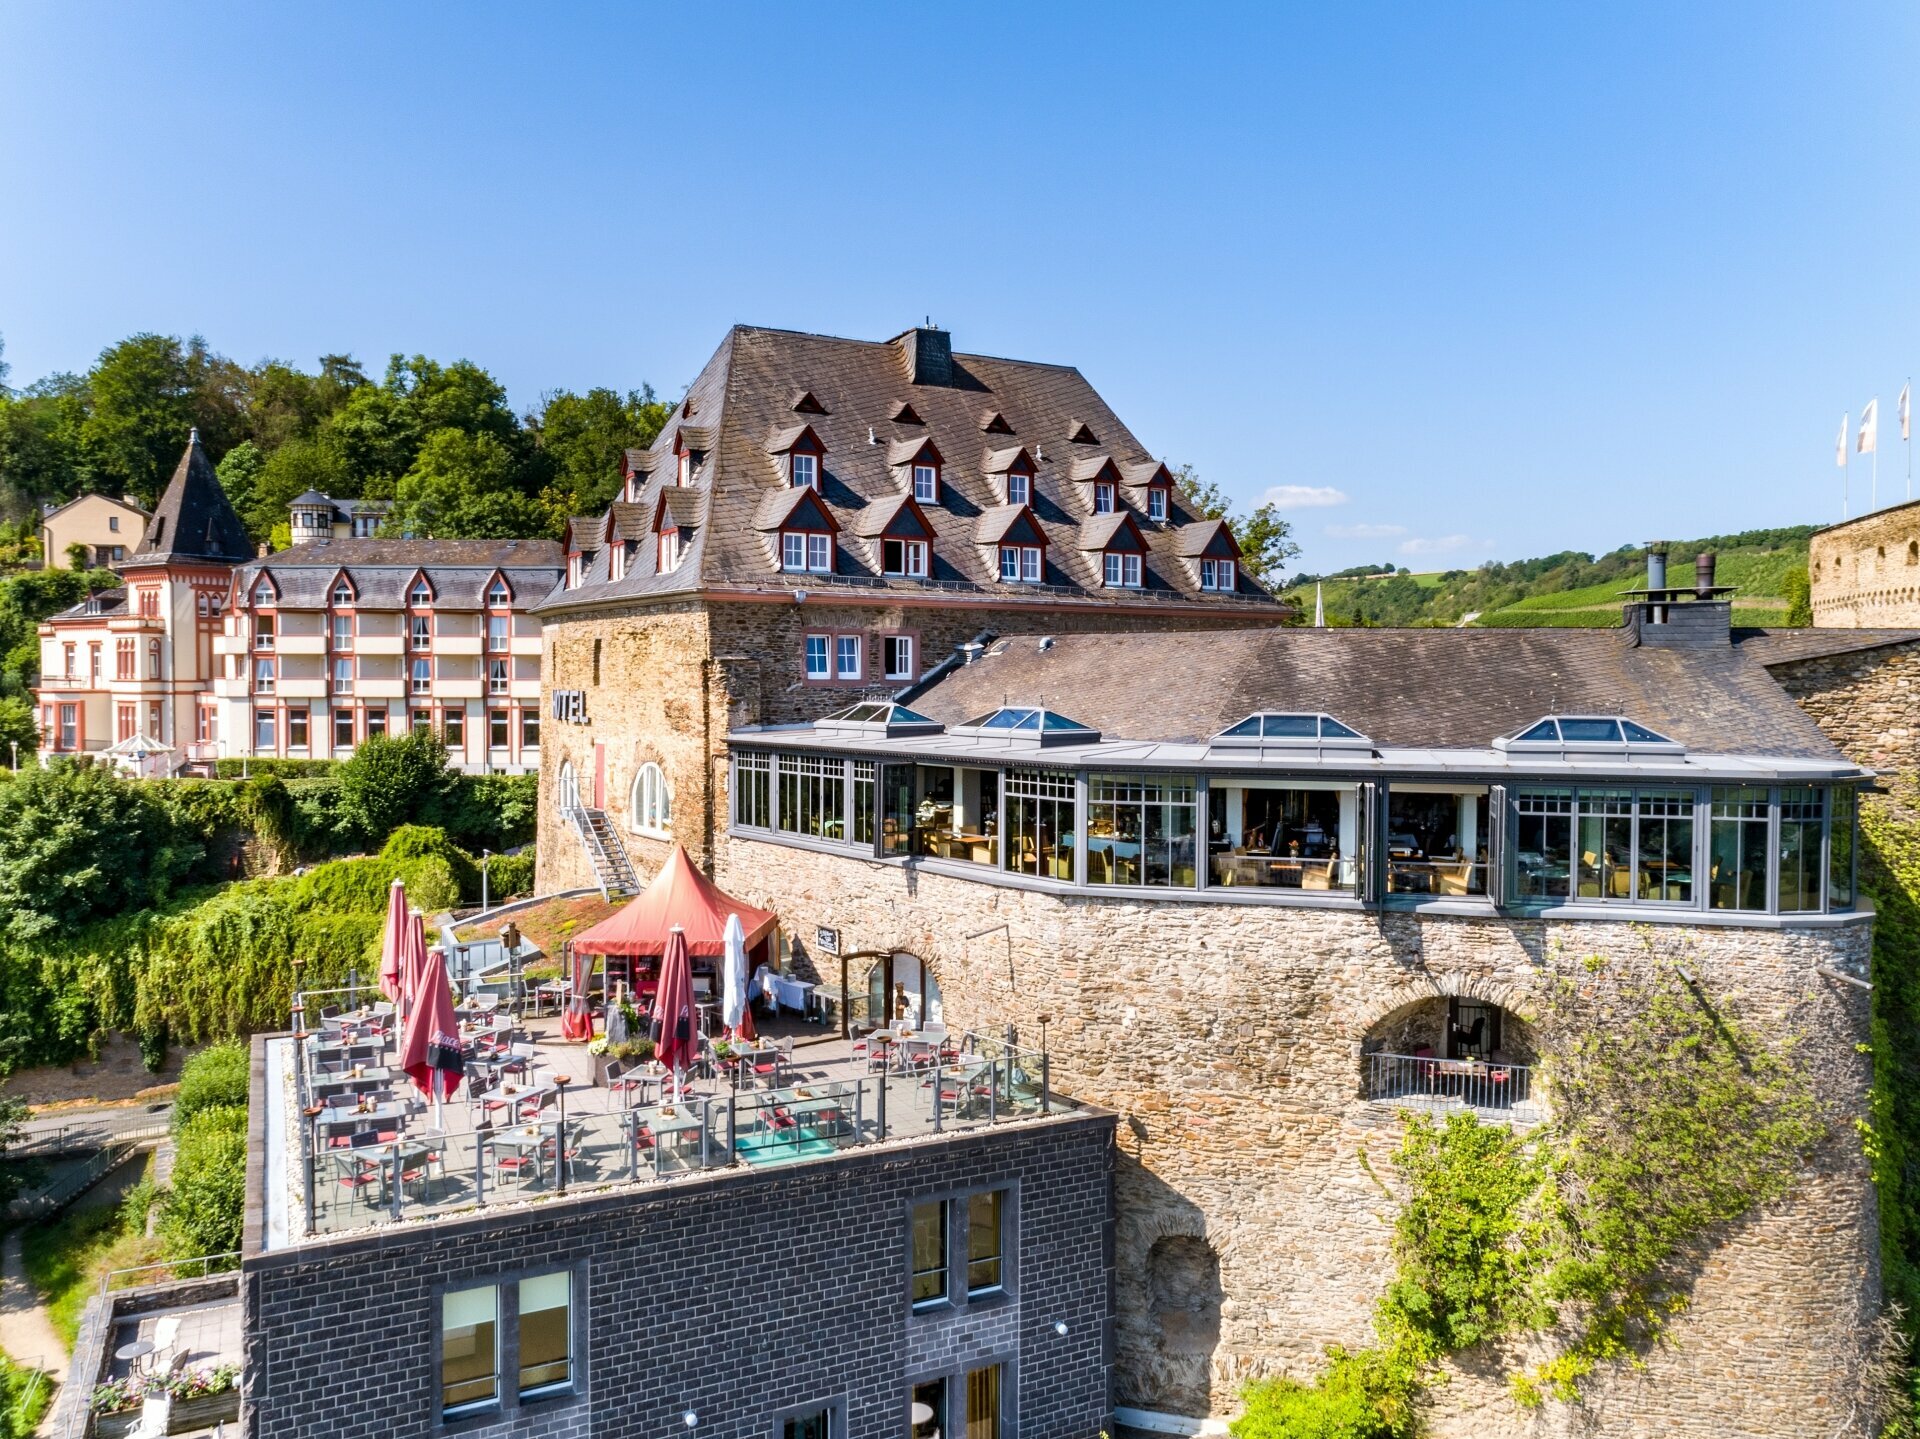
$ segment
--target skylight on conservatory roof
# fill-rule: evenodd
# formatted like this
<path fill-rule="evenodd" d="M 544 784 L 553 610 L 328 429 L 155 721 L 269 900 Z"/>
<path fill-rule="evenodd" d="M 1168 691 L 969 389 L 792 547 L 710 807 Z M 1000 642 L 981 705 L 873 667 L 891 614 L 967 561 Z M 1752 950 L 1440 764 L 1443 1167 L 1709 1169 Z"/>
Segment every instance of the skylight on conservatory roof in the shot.
<path fill-rule="evenodd" d="M 1320 712 L 1257 712 L 1214 736 L 1211 743 L 1216 746 L 1235 747 L 1254 747 L 1270 745 L 1305 747 L 1370 748 L 1372 743 L 1366 736 L 1328 714 Z"/>
<path fill-rule="evenodd" d="M 1548 715 L 1512 736 L 1497 738 L 1492 743 L 1497 750 L 1527 753 L 1565 752 L 1631 754 L 1683 754 L 1683 745 L 1624 716 L 1586 715 Z"/>
<path fill-rule="evenodd" d="M 1024 744 L 1047 745 L 1096 743 L 1101 738 L 1098 731 L 1042 705 L 1030 706 L 1006 705 L 951 729 L 951 733 Z"/>
<path fill-rule="evenodd" d="M 821 731 L 890 736 L 927 735 L 942 733 L 944 727 L 928 717 L 901 704 L 885 700 L 861 702 L 814 722 L 814 728 Z"/>

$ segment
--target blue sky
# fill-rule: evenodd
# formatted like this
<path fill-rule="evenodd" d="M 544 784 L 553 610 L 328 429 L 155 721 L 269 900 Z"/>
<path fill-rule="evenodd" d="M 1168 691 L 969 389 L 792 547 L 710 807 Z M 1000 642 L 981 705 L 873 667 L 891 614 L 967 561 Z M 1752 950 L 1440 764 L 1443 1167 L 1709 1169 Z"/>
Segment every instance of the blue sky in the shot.
<path fill-rule="evenodd" d="M 1418 569 L 1840 516 L 1837 423 L 1877 393 L 1885 413 L 1920 356 L 1915 285 L 1920 282 L 1920 11 L 1887 4 L 1128 6 L 292 6 L 13 4 L 0 8 L 0 318 L 14 382 L 86 365 L 103 346 L 137 329 L 193 333 L 240 360 L 351 351 L 376 369 L 397 348 L 486 364 L 524 407 L 546 387 L 643 384 L 675 395 L 736 320 L 881 339 L 931 313 L 962 349 L 1076 363 L 1152 449 L 1242 496 L 1285 499 L 1312 570 L 1385 559 Z M 1906 459 L 1889 412 L 1882 426 L 1881 499 L 1902 496 Z"/>

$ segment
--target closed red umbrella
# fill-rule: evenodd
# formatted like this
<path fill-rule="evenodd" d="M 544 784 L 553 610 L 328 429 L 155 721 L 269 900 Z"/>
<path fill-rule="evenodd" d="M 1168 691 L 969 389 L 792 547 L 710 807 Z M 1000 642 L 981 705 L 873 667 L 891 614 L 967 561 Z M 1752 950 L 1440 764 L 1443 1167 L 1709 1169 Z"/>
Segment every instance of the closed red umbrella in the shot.
<path fill-rule="evenodd" d="M 413 1084 L 437 1102 L 454 1095 L 464 1074 L 464 1058 L 442 950 L 437 945 L 426 952 L 403 1037 L 400 1064 Z"/>
<path fill-rule="evenodd" d="M 668 1069 L 676 1072 L 690 1066 L 697 1056 L 697 1014 L 693 997 L 689 954 L 684 932 L 677 925 L 669 932 L 665 944 L 652 1026 L 656 1060 Z"/>
<path fill-rule="evenodd" d="M 410 926 L 404 884 L 398 877 L 392 881 L 383 935 L 379 976 L 379 988 L 389 1001 L 399 1004 L 402 991 L 402 953 Z"/>
<path fill-rule="evenodd" d="M 562 1036 L 571 1041 L 587 1041 L 593 1038 L 593 1022 L 588 993 L 593 963 L 592 955 L 576 952 L 573 957 L 573 973 L 569 996 L 561 1016 Z"/>
<path fill-rule="evenodd" d="M 414 997 L 418 992 L 427 949 L 423 914 L 417 909 L 411 909 L 406 918 L 398 957 L 399 983 L 398 1001 L 403 1017 L 411 1011 Z"/>

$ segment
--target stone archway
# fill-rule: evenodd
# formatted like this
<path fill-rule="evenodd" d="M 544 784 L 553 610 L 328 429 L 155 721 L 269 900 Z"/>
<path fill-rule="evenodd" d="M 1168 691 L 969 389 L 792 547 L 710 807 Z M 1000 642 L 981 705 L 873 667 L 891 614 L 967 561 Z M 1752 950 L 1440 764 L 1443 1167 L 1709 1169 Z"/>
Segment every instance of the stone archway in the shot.
<path fill-rule="evenodd" d="M 1456 972 L 1424 974 L 1383 991 L 1355 1012 L 1346 1024 L 1347 1037 L 1357 1048 L 1379 1025 L 1399 1011 L 1432 1000 L 1462 999 L 1493 1004 L 1529 1023 L 1537 1020 L 1537 1009 L 1532 995 L 1509 983 Z"/>
<path fill-rule="evenodd" d="M 1203 1417 L 1214 1412 L 1226 1293 L 1222 1275 L 1224 1256 L 1199 1208 L 1157 1176 L 1137 1166 L 1124 1165 L 1116 1177 L 1120 1196 L 1119 1266 L 1116 1279 L 1119 1403 L 1152 1411 Z"/>

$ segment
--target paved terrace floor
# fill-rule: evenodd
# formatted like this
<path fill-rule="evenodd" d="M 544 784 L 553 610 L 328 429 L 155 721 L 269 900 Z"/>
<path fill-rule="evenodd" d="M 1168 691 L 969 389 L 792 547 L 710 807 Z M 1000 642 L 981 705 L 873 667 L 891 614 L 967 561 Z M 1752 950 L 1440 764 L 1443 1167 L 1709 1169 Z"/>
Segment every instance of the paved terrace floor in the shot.
<path fill-rule="evenodd" d="M 635 1071 L 626 1089 L 595 1084 L 595 1060 L 584 1045 L 561 1038 L 557 1016 L 524 1018 L 510 1030 L 526 1068 L 487 1080 L 470 1067 L 469 1082 L 435 1109 L 396 1068 L 392 1037 L 364 1039 L 348 1052 L 305 1043 L 306 1074 L 298 1074 L 290 1038 L 269 1056 L 269 1085 L 279 1084 L 280 1114 L 268 1129 L 269 1244 L 487 1206 L 531 1201 L 559 1192 L 561 1102 L 554 1080 L 565 1075 L 565 1185 L 570 1189 L 659 1181 L 732 1164 L 769 1165 L 829 1155 L 855 1145 L 979 1127 L 1073 1106 L 1043 1091 L 1043 1065 L 1038 1053 L 1007 1050 L 997 1038 L 914 1036 L 891 1051 L 786 1019 L 763 1026 L 761 1051 L 733 1068 L 706 1062 L 675 1093 L 672 1078 L 651 1065 Z M 342 1088 L 367 1095 L 321 1109 L 315 1101 Z M 469 1040 L 488 1035 L 488 1020 L 477 1016 Z M 344 1064 L 345 1072 L 325 1073 L 320 1066 Z"/>

